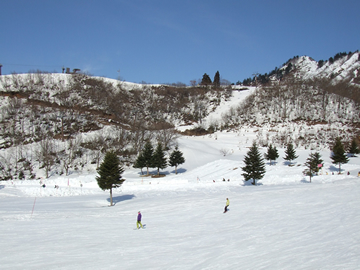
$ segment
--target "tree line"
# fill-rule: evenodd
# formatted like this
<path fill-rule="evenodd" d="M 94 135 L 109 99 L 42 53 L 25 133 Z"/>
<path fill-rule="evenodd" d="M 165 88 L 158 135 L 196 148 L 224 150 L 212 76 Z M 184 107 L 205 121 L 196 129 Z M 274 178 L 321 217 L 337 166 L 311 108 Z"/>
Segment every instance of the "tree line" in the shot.
<path fill-rule="evenodd" d="M 269 160 L 270 162 L 270 166 L 272 165 L 272 161 L 276 161 L 279 156 L 278 152 L 275 146 L 269 145 L 266 152 L 262 158 L 258 148 L 257 144 L 254 142 L 244 159 L 245 166 L 242 169 L 244 173 L 241 175 L 244 177 L 245 181 L 252 180 L 252 184 L 256 186 L 256 181 L 262 179 L 264 176 L 266 171 L 264 159 Z M 360 153 L 359 147 L 355 139 L 352 142 L 346 154 L 346 152 L 340 137 L 337 137 L 332 147 L 332 152 L 330 158 L 332 159 L 332 163 L 338 165 L 339 169 L 338 173 L 341 174 L 341 164 L 346 164 L 349 160 L 347 153 L 352 157 Z M 304 165 L 308 168 L 304 172 L 304 174 L 310 176 L 310 182 L 313 174 L 318 173 L 321 167 L 323 167 L 323 161 L 319 152 L 310 153 Z M 292 143 L 289 143 L 285 151 L 285 155 L 284 160 L 289 161 L 291 167 L 292 163 L 290 162 L 294 160 L 298 157 Z"/>
<path fill-rule="evenodd" d="M 160 174 L 160 169 L 165 169 L 168 165 L 174 167 L 175 167 L 175 172 L 177 175 L 177 167 L 185 162 L 183 154 L 176 145 L 175 148 L 167 159 L 165 155 L 165 150 L 160 142 L 157 143 L 157 147 L 154 149 L 150 141 L 147 141 L 144 146 L 143 150 L 140 152 L 135 161 L 133 167 L 141 169 L 141 174 L 143 174 L 142 168 L 147 168 L 147 175 L 149 175 L 149 168 L 156 168 L 158 177 Z"/>
<path fill-rule="evenodd" d="M 149 175 L 149 168 L 157 168 L 157 175 L 160 176 L 160 169 L 164 169 L 169 165 L 175 167 L 175 172 L 177 175 L 177 167 L 185 162 L 185 158 L 183 157 L 183 153 L 179 150 L 177 145 L 171 153 L 168 159 L 166 158 L 164 149 L 161 143 L 159 141 L 155 150 L 154 150 L 152 145 L 150 141 L 147 141 L 144 146 L 143 150 L 139 154 L 136 160 L 133 165 L 134 168 L 141 168 L 141 174 L 143 174 L 142 170 L 145 166 L 147 169 L 147 175 Z M 125 180 L 122 178 L 122 174 L 124 171 L 118 156 L 115 151 L 107 151 L 103 161 L 100 165 L 97 170 L 98 175 L 96 178 L 98 185 L 102 190 L 110 190 L 110 205 L 113 206 L 112 189 L 113 189 L 121 186 Z"/>
<path fill-rule="evenodd" d="M 149 175 L 149 168 L 157 168 L 157 175 L 160 176 L 160 169 L 164 169 L 169 165 L 174 167 L 177 174 L 177 166 L 183 164 L 185 160 L 177 145 L 170 155 L 168 161 L 165 155 L 165 153 L 161 143 L 158 143 L 155 151 L 150 141 L 146 141 L 143 149 L 139 154 L 133 166 L 135 168 L 140 168 L 143 175 L 142 168 L 147 167 L 147 175 Z M 266 153 L 262 156 L 255 141 L 244 158 L 245 166 L 242 167 L 244 180 L 248 181 L 252 180 L 251 184 L 256 185 L 258 180 L 262 179 L 266 173 L 266 169 L 264 159 L 269 160 L 271 165 L 279 156 L 278 152 L 275 146 L 269 145 Z M 110 190 L 110 204 L 113 205 L 112 190 L 114 188 L 120 187 L 125 180 L 121 177 L 124 170 L 117 155 L 114 151 L 108 151 L 103 161 L 97 170 L 98 175 L 96 179 L 101 190 Z M 340 138 L 336 138 L 335 142 L 332 148 L 331 158 L 333 164 L 339 164 L 339 175 L 341 172 L 341 164 L 345 164 L 349 161 Z M 314 173 L 318 173 L 320 169 L 323 165 L 323 161 L 319 152 L 311 153 L 304 164 L 308 168 L 304 173 L 310 177 L 310 182 Z M 284 160 L 289 161 L 291 166 L 291 162 L 298 157 L 291 142 L 286 147 Z M 357 144 L 354 139 L 349 149 L 349 153 L 354 156 L 360 152 Z"/>

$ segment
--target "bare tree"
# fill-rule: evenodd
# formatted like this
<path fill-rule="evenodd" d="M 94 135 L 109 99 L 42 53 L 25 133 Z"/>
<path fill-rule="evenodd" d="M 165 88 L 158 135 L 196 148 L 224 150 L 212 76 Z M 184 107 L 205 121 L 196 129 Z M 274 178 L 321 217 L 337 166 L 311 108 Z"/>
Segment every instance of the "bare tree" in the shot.
<path fill-rule="evenodd" d="M 156 140 L 162 144 L 165 150 L 169 149 L 172 147 L 176 140 L 179 136 L 174 128 L 169 128 L 165 129 L 162 129 L 158 131 L 156 136 Z"/>
<path fill-rule="evenodd" d="M 194 80 L 190 80 L 190 84 L 193 88 L 194 87 L 197 85 L 197 81 L 195 78 Z"/>
<path fill-rule="evenodd" d="M 49 176 L 49 173 L 55 163 L 56 154 L 54 151 L 54 142 L 47 138 L 39 142 L 39 149 L 36 153 L 37 157 L 38 160 L 41 165 L 41 167 L 45 169 L 46 178 L 50 177 Z"/>
<path fill-rule="evenodd" d="M 220 149 L 220 153 L 224 156 L 227 156 L 230 152 L 230 150 L 225 148 L 221 148 L 223 149 Z"/>
<path fill-rule="evenodd" d="M 62 158 L 63 166 L 65 170 L 66 175 L 68 175 L 69 171 L 69 170 L 73 165 L 75 158 L 75 153 L 76 149 L 79 145 L 78 141 L 75 139 L 71 139 L 67 141 L 64 151 L 64 154 Z"/>
<path fill-rule="evenodd" d="M 115 129 L 113 132 L 114 139 L 112 143 L 113 146 L 121 151 L 121 149 L 122 151 L 125 147 L 129 142 L 130 138 L 130 134 L 124 129 L 120 127 L 116 126 L 113 128 Z"/>
<path fill-rule="evenodd" d="M 106 149 L 106 145 L 105 138 L 102 132 L 100 133 L 99 133 L 93 138 L 86 142 L 87 147 L 92 151 L 92 156 L 93 160 L 95 160 L 97 167 L 95 168 L 99 168 L 100 162 L 100 161 L 104 155 Z"/>
<path fill-rule="evenodd" d="M 6 154 L 8 155 L 0 155 L 0 172 L 2 175 L 2 180 L 9 180 L 13 178 L 12 173 L 12 171 L 14 159 L 13 155 L 12 155 Z"/>

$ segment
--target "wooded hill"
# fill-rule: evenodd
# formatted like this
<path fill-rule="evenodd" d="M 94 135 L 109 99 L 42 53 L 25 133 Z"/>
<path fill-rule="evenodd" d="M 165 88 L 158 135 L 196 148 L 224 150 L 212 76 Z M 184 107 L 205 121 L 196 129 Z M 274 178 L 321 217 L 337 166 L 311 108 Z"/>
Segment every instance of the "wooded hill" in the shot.
<path fill-rule="evenodd" d="M 42 73 L 16 74 L 0 76 L 0 139 L 0 178 L 7 179 L 18 176 L 20 172 L 34 178 L 31 169 L 35 166 L 45 168 L 47 176 L 52 173 L 66 173 L 70 170 L 80 170 L 89 164 L 98 165 L 106 150 L 114 150 L 121 158 L 122 162 L 130 166 L 146 141 L 160 142 L 166 149 L 171 150 L 175 145 L 177 136 L 210 134 L 217 131 L 228 131 L 241 132 L 246 129 L 257 128 L 257 140 L 262 145 L 272 144 L 282 146 L 291 141 L 298 147 L 316 147 L 316 145 L 329 145 L 335 137 L 343 137 L 345 143 L 360 134 L 359 55 L 352 54 L 351 58 L 347 55 L 331 65 L 324 64 L 320 67 L 307 57 L 293 59 L 292 69 L 280 80 L 275 76 L 265 84 L 257 83 L 253 87 L 206 85 L 208 86 L 179 87 L 160 85 L 137 84 L 80 74 L 64 74 Z M 252 91 L 248 96 L 234 107 L 227 105 L 237 91 Z M 220 107 L 224 112 L 220 119 L 212 120 L 209 116 Z M 321 129 L 314 130 L 315 124 L 322 124 Z M 182 126 L 188 126 L 184 132 L 178 131 Z"/>

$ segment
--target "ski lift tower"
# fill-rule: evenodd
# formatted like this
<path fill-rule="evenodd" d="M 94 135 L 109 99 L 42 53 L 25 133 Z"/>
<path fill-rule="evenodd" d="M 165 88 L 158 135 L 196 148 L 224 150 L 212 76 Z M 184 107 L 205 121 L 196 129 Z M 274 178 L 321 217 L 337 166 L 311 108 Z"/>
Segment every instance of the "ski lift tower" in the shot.
<path fill-rule="evenodd" d="M 0 65 L 0 77 L 2 75 L 1 71 L 2 65 L 1 63 Z"/>

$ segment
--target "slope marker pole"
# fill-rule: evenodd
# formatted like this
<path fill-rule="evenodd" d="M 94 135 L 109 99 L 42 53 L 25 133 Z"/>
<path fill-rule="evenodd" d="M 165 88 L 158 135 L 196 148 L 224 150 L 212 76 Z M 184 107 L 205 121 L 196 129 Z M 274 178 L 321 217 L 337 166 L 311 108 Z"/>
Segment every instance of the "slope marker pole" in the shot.
<path fill-rule="evenodd" d="M 31 216 L 31 218 L 33 214 L 36 201 L 36 196 L 35 198 L 32 210 Z"/>

